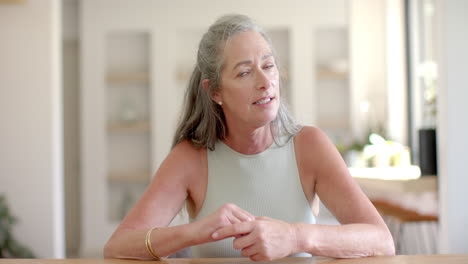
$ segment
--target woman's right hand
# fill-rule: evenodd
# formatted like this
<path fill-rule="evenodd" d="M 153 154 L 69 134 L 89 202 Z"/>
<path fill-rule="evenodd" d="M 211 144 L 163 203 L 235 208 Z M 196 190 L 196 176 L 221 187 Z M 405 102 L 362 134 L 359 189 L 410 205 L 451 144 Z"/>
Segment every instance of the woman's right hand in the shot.
<path fill-rule="evenodd" d="M 206 217 L 193 223 L 195 226 L 195 243 L 200 244 L 215 241 L 212 237 L 212 234 L 217 230 L 223 227 L 237 223 L 255 220 L 255 216 L 246 211 L 234 204 L 225 204 Z"/>

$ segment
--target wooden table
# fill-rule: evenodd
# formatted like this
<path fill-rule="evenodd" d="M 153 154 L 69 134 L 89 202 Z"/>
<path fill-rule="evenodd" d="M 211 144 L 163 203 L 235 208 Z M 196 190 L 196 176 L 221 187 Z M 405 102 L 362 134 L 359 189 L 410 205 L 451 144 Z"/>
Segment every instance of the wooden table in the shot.
<path fill-rule="evenodd" d="M 168 264 L 250 264 L 254 263 L 273 264 L 313 264 L 317 263 L 326 264 L 464 264 L 468 263 L 468 254 L 466 255 L 402 255 L 390 257 L 374 257 L 354 259 L 333 259 L 320 257 L 304 258 L 289 258 L 268 262 L 253 262 L 244 258 L 214 258 L 192 259 L 172 259 L 161 261 L 118 260 L 110 259 L 24 259 L 0 259 L 0 264 L 48 264 L 135 264 L 139 263 Z"/>

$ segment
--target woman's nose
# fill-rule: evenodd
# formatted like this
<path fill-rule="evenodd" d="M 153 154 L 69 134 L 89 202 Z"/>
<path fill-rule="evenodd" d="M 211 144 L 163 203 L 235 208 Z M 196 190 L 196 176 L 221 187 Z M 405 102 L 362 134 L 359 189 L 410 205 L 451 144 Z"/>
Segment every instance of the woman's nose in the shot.
<path fill-rule="evenodd" d="M 270 76 L 265 71 L 261 70 L 259 70 L 257 76 L 257 89 L 266 90 L 270 88 L 272 84 L 271 83 Z"/>

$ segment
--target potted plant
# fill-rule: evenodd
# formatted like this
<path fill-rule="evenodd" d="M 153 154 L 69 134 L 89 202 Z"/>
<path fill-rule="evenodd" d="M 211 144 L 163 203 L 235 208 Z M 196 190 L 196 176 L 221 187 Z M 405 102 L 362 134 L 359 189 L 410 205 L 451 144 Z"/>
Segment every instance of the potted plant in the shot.
<path fill-rule="evenodd" d="M 15 217 L 11 215 L 10 211 L 7 204 L 6 199 L 4 195 L 0 194 L 0 258 L 34 258 L 34 255 L 31 250 L 20 244 L 13 236 L 12 232 L 13 226 L 17 221 Z"/>

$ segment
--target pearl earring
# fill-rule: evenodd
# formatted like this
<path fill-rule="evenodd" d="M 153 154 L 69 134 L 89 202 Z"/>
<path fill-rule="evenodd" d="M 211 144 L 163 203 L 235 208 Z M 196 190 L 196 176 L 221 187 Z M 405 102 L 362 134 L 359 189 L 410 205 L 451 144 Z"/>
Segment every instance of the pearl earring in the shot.
<path fill-rule="evenodd" d="M 217 103 L 221 106 L 223 104 L 222 101 L 220 101 Z"/>

